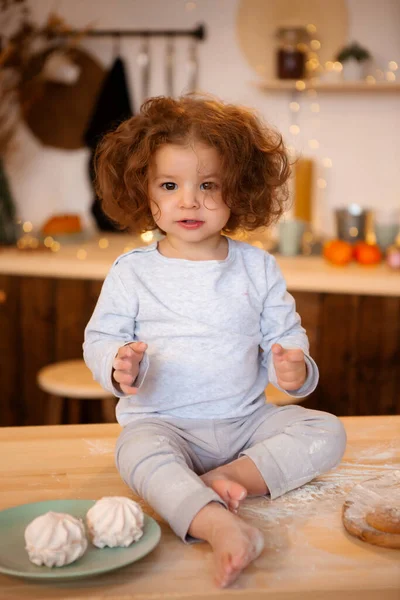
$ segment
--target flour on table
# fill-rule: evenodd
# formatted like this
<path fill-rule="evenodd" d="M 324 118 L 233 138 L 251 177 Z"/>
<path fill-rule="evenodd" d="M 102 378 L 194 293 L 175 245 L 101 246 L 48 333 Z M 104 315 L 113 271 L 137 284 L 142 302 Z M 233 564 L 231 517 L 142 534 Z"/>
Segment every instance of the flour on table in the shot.
<path fill-rule="evenodd" d="M 83 442 L 85 442 L 88 448 L 90 455 L 113 454 L 115 449 L 115 445 L 116 444 L 97 439 L 92 440 L 82 439 Z"/>

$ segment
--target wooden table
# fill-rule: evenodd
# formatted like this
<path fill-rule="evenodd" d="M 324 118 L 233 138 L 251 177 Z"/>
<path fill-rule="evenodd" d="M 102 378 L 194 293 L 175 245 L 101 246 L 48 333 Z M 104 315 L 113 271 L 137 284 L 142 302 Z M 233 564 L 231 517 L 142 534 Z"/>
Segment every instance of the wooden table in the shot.
<path fill-rule="evenodd" d="M 344 459 L 337 469 L 307 485 L 272 502 L 262 498 L 248 499 L 241 510 L 242 516 L 262 529 L 265 534 L 266 547 L 262 555 L 241 576 L 231 589 L 219 590 L 213 585 L 211 552 L 207 544 L 185 545 L 176 538 L 167 525 L 162 523 L 162 540 L 153 552 L 140 561 L 110 574 L 73 583 L 41 584 L 0 575 L 0 599 L 35 598 L 39 599 L 62 598 L 155 600 L 159 598 L 209 600 L 217 597 L 237 599 L 257 599 L 267 597 L 282 600 L 382 599 L 391 600 L 400 599 L 400 552 L 371 546 L 348 535 L 341 524 L 341 509 L 346 492 L 356 483 L 400 466 L 400 416 L 377 417 L 348 417 L 343 419 L 348 435 L 348 445 Z M 0 428 L 0 509 L 42 500 L 76 498 L 97 499 L 105 495 L 130 495 L 130 491 L 121 480 L 114 466 L 113 449 L 121 427 L 114 424 L 44 427 Z M 145 510 L 154 517 L 152 511 L 145 506 Z"/>

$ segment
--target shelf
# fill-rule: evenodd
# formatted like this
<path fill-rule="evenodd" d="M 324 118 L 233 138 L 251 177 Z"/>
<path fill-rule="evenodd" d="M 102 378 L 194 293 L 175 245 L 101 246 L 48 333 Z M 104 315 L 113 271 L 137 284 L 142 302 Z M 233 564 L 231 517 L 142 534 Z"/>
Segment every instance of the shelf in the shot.
<path fill-rule="evenodd" d="M 400 93 L 400 82 L 380 82 L 370 83 L 363 81 L 344 81 L 336 83 L 302 80 L 306 86 L 304 90 L 298 89 L 295 85 L 299 83 L 295 80 L 262 80 L 254 82 L 254 85 L 260 89 L 273 92 L 284 92 L 291 91 L 300 93 L 307 90 L 315 90 L 319 92 L 327 92 L 342 93 L 351 92 L 362 93 L 366 92 L 385 93 Z"/>

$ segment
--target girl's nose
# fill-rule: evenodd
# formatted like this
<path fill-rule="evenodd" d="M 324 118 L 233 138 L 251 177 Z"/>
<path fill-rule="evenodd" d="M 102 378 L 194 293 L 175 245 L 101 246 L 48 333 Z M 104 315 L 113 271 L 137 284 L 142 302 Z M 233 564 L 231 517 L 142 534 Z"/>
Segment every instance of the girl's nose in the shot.
<path fill-rule="evenodd" d="M 189 208 L 198 207 L 199 205 L 199 201 L 196 195 L 196 190 L 194 189 L 185 189 L 187 190 L 182 190 L 180 197 L 179 205 L 183 208 Z"/>

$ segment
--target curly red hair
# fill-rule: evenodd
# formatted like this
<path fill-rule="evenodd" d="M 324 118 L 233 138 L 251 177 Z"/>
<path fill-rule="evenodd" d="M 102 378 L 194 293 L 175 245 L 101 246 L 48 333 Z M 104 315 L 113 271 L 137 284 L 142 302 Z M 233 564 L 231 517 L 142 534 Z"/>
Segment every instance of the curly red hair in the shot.
<path fill-rule="evenodd" d="M 176 99 L 165 97 L 154 97 L 144 102 L 138 114 L 120 124 L 117 129 L 105 135 L 98 147 L 96 154 L 96 189 L 104 211 L 121 228 L 137 233 L 157 229 L 150 207 L 148 195 L 148 168 L 153 155 L 160 146 L 170 143 L 185 145 L 194 140 L 205 143 L 217 150 L 221 158 L 221 185 L 222 197 L 231 210 L 231 215 L 224 229 L 227 234 L 239 229 L 250 231 L 276 222 L 284 211 L 288 194 L 287 183 L 290 173 L 290 166 L 281 135 L 264 124 L 251 110 L 212 99 L 189 95 Z"/>

